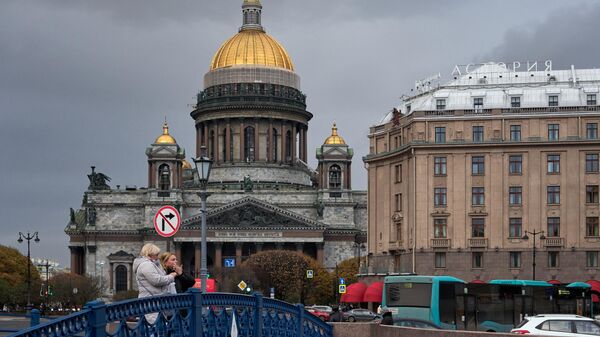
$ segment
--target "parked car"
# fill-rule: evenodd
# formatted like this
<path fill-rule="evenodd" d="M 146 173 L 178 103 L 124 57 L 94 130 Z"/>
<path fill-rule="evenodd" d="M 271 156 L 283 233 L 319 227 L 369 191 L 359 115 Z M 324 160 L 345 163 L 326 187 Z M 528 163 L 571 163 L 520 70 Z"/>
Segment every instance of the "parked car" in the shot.
<path fill-rule="evenodd" d="M 316 310 L 310 307 L 306 307 L 305 310 L 316 316 L 321 319 L 321 320 L 326 322 L 329 321 L 330 317 L 330 314 L 325 312 Z"/>
<path fill-rule="evenodd" d="M 403 318 L 397 318 L 399 319 L 394 319 L 394 326 L 410 327 L 414 328 L 427 329 L 442 329 L 441 327 L 432 322 L 424 320 L 419 319 Z"/>
<path fill-rule="evenodd" d="M 585 336 L 596 335 L 600 336 L 600 323 L 593 319 L 577 315 L 555 314 L 545 314 L 541 315 L 531 316 L 524 319 L 518 326 L 511 330 L 512 333 L 524 335 L 529 334 L 535 335 L 584 337 Z"/>
<path fill-rule="evenodd" d="M 321 305 L 315 305 L 311 307 L 309 307 L 316 311 L 325 312 L 329 314 L 330 314 L 334 311 L 333 310 L 331 306 Z"/>
<path fill-rule="evenodd" d="M 377 318 L 377 315 L 373 312 L 366 309 L 351 309 L 351 310 L 344 312 L 343 313 L 343 320 L 346 321 L 350 322 L 361 321 L 371 321 Z"/>

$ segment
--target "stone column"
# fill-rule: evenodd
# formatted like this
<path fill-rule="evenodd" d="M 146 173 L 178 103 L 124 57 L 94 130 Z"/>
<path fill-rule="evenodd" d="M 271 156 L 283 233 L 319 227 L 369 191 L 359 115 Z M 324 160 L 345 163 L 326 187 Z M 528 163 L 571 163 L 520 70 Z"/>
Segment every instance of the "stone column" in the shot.
<path fill-rule="evenodd" d="M 304 156 L 303 161 L 307 163 L 307 156 L 308 158 L 307 149 L 307 127 L 306 125 L 303 129 L 303 135 L 304 133 L 303 140 L 303 152 Z"/>
<path fill-rule="evenodd" d="M 303 253 L 303 245 L 305 245 L 301 242 L 297 242 L 296 245 L 296 251 L 299 253 Z"/>
<path fill-rule="evenodd" d="M 148 161 L 148 188 L 153 188 L 154 186 L 153 177 L 152 162 L 150 161 Z"/>
<path fill-rule="evenodd" d="M 231 154 L 232 154 L 230 150 L 231 148 L 231 130 L 230 121 L 228 118 L 226 126 L 225 147 L 225 156 L 224 160 L 229 162 L 234 160 L 232 159 L 234 158 L 230 158 Z"/>
<path fill-rule="evenodd" d="M 195 242 L 194 245 L 195 252 L 194 275 L 197 276 L 199 275 L 201 264 L 201 243 L 199 242 Z"/>
<path fill-rule="evenodd" d="M 111 290 L 115 290 L 114 285 L 114 263 L 110 262 L 112 263 L 109 263 L 109 289 Z"/>
<path fill-rule="evenodd" d="M 196 157 L 198 157 L 200 156 L 201 138 L 201 125 L 197 124 L 195 125 L 196 131 Z"/>
<path fill-rule="evenodd" d="M 255 126 L 254 141 L 255 145 L 254 154 L 254 161 L 259 161 L 260 159 L 260 152 L 259 129 L 259 123 L 258 119 L 255 119 L 254 128 Z"/>
<path fill-rule="evenodd" d="M 129 282 L 128 286 L 128 290 L 132 290 L 135 289 L 134 284 L 137 284 L 135 283 L 134 282 L 134 278 L 133 263 L 130 263 L 128 266 Z"/>
<path fill-rule="evenodd" d="M 202 124 L 203 132 L 203 144 L 206 148 L 207 146 L 207 151 L 206 155 L 208 156 L 209 155 L 208 150 L 208 127 L 207 122 L 206 122 Z"/>
<path fill-rule="evenodd" d="M 295 122 L 293 125 L 292 123 L 291 134 L 292 138 L 291 141 L 292 149 L 291 153 L 292 161 L 293 165 L 295 162 L 295 158 L 297 158 L 297 128 Z"/>
<path fill-rule="evenodd" d="M 77 247 L 71 246 L 69 246 L 70 251 L 71 255 L 71 271 L 72 273 L 80 275 L 81 273 L 79 269 L 79 260 L 78 256 Z"/>
<path fill-rule="evenodd" d="M 220 242 L 216 242 L 214 243 L 215 251 L 215 257 L 214 264 L 215 268 L 221 268 L 223 264 L 222 257 L 222 243 Z"/>
<path fill-rule="evenodd" d="M 242 119 L 240 123 L 240 162 L 244 162 L 245 160 L 245 155 L 244 151 L 245 145 L 245 129 L 244 131 L 245 126 L 244 119 Z"/>
<path fill-rule="evenodd" d="M 214 139 L 214 144 L 215 152 L 214 157 L 215 163 L 218 163 L 221 159 L 221 154 L 219 145 L 220 141 L 219 132 L 219 124 L 217 119 L 214 124 L 214 129 L 215 133 L 214 134 L 215 138 Z"/>
<path fill-rule="evenodd" d="M 266 154 L 266 158 L 267 162 L 271 162 L 272 160 L 272 154 L 274 146 L 273 139 L 273 133 L 272 135 L 273 126 L 272 119 L 269 119 L 269 121 L 267 133 L 267 144 L 268 144 L 266 148 L 267 153 Z"/>
<path fill-rule="evenodd" d="M 285 143 L 286 137 L 284 123 L 282 120 L 280 127 L 280 133 L 281 145 L 279 148 L 279 162 L 285 162 Z"/>
<path fill-rule="evenodd" d="M 321 264 L 325 263 L 324 262 L 324 244 L 322 243 L 317 243 L 317 261 Z"/>
<path fill-rule="evenodd" d="M 236 252 L 236 257 L 235 255 L 236 262 L 236 266 L 239 266 L 242 262 L 242 243 L 239 242 L 235 244 Z"/>
<path fill-rule="evenodd" d="M 346 186 L 343 188 L 350 190 L 351 188 L 351 162 L 348 162 L 347 164 L 347 168 L 346 173 L 347 171 L 346 178 Z"/>

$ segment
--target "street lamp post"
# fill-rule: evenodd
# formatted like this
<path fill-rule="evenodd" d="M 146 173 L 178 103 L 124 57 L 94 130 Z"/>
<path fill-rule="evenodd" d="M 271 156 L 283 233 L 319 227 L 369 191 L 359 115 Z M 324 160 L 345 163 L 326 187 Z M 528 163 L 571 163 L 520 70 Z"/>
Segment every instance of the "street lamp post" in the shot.
<path fill-rule="evenodd" d="M 527 240 L 529 239 L 528 234 L 533 236 L 533 241 L 532 262 L 532 279 L 536 281 L 536 249 L 537 251 L 536 242 L 536 236 L 540 235 L 540 240 L 545 240 L 544 231 L 537 231 L 533 230 L 535 231 L 525 231 L 525 235 L 521 239 Z"/>
<path fill-rule="evenodd" d="M 104 277 L 103 271 L 104 261 L 101 261 L 96 263 L 98 264 L 96 265 L 100 266 L 100 295 L 101 297 L 104 292 L 103 285 L 103 275 Z"/>
<path fill-rule="evenodd" d="M 27 260 L 28 264 L 27 275 L 27 310 L 30 311 L 32 306 L 31 303 L 31 264 L 30 245 L 30 241 L 33 239 L 36 243 L 40 241 L 38 235 L 37 231 L 33 233 L 27 232 L 26 236 L 21 232 L 19 232 L 19 237 L 17 241 L 21 244 L 25 239 L 27 242 Z"/>
<path fill-rule="evenodd" d="M 365 247 L 364 243 L 355 242 L 354 244 L 356 248 L 358 251 L 358 273 L 361 274 L 361 263 L 362 265 L 361 258 L 362 258 L 361 253 L 365 248 Z"/>
<path fill-rule="evenodd" d="M 200 269 L 201 287 L 201 292 L 206 293 L 207 275 L 207 260 L 206 253 L 207 249 L 206 236 L 206 200 L 209 194 L 207 190 L 207 186 L 211 168 L 212 162 L 205 154 L 206 147 L 202 146 L 201 149 L 201 153 L 200 157 L 194 158 L 195 165 L 199 180 L 200 186 L 200 191 L 198 194 L 201 200 L 201 265 Z M 215 263 L 220 263 L 220 261 L 215 261 Z"/>

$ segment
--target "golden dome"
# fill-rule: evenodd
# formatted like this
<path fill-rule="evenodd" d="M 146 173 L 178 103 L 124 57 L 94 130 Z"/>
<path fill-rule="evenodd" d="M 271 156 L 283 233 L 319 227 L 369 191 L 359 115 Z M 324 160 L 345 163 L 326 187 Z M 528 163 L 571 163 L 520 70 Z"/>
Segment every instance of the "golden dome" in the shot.
<path fill-rule="evenodd" d="M 244 0 L 243 3 L 243 5 L 261 5 L 260 0 Z"/>
<path fill-rule="evenodd" d="M 256 65 L 283 68 L 293 72 L 294 68 L 291 59 L 284 48 L 273 38 L 263 31 L 259 29 L 243 29 L 238 33 L 225 42 L 219 49 L 214 56 L 211 65 L 210 70 L 238 65 Z"/>
<path fill-rule="evenodd" d="M 337 130 L 336 123 L 334 122 L 331 135 L 326 139 L 324 145 L 344 145 L 346 144 L 343 138 L 338 135 Z"/>
<path fill-rule="evenodd" d="M 192 167 L 188 160 L 183 159 L 182 164 L 182 169 L 185 170 L 192 169 Z"/>
<path fill-rule="evenodd" d="M 155 140 L 155 144 L 176 144 L 176 140 L 169 134 L 169 128 L 167 123 L 165 119 L 165 121 L 163 125 L 163 133 Z"/>

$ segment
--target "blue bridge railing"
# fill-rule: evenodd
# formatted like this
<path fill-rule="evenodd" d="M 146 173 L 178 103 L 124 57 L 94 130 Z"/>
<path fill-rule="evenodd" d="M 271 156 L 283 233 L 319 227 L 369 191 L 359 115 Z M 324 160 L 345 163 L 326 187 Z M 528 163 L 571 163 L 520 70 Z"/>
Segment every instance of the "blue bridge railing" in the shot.
<path fill-rule="evenodd" d="M 244 295 L 225 293 L 202 293 L 197 289 L 192 289 L 186 293 L 174 295 L 164 295 L 130 300 L 109 304 L 99 301 L 88 302 L 81 311 L 49 322 L 33 326 L 10 335 L 7 337 L 62 337 L 69 336 L 92 337 L 228 337 L 233 329 L 237 330 L 239 337 L 332 337 L 332 327 L 306 311 L 301 304 L 294 305 L 281 301 L 262 297 L 262 295 Z"/>

